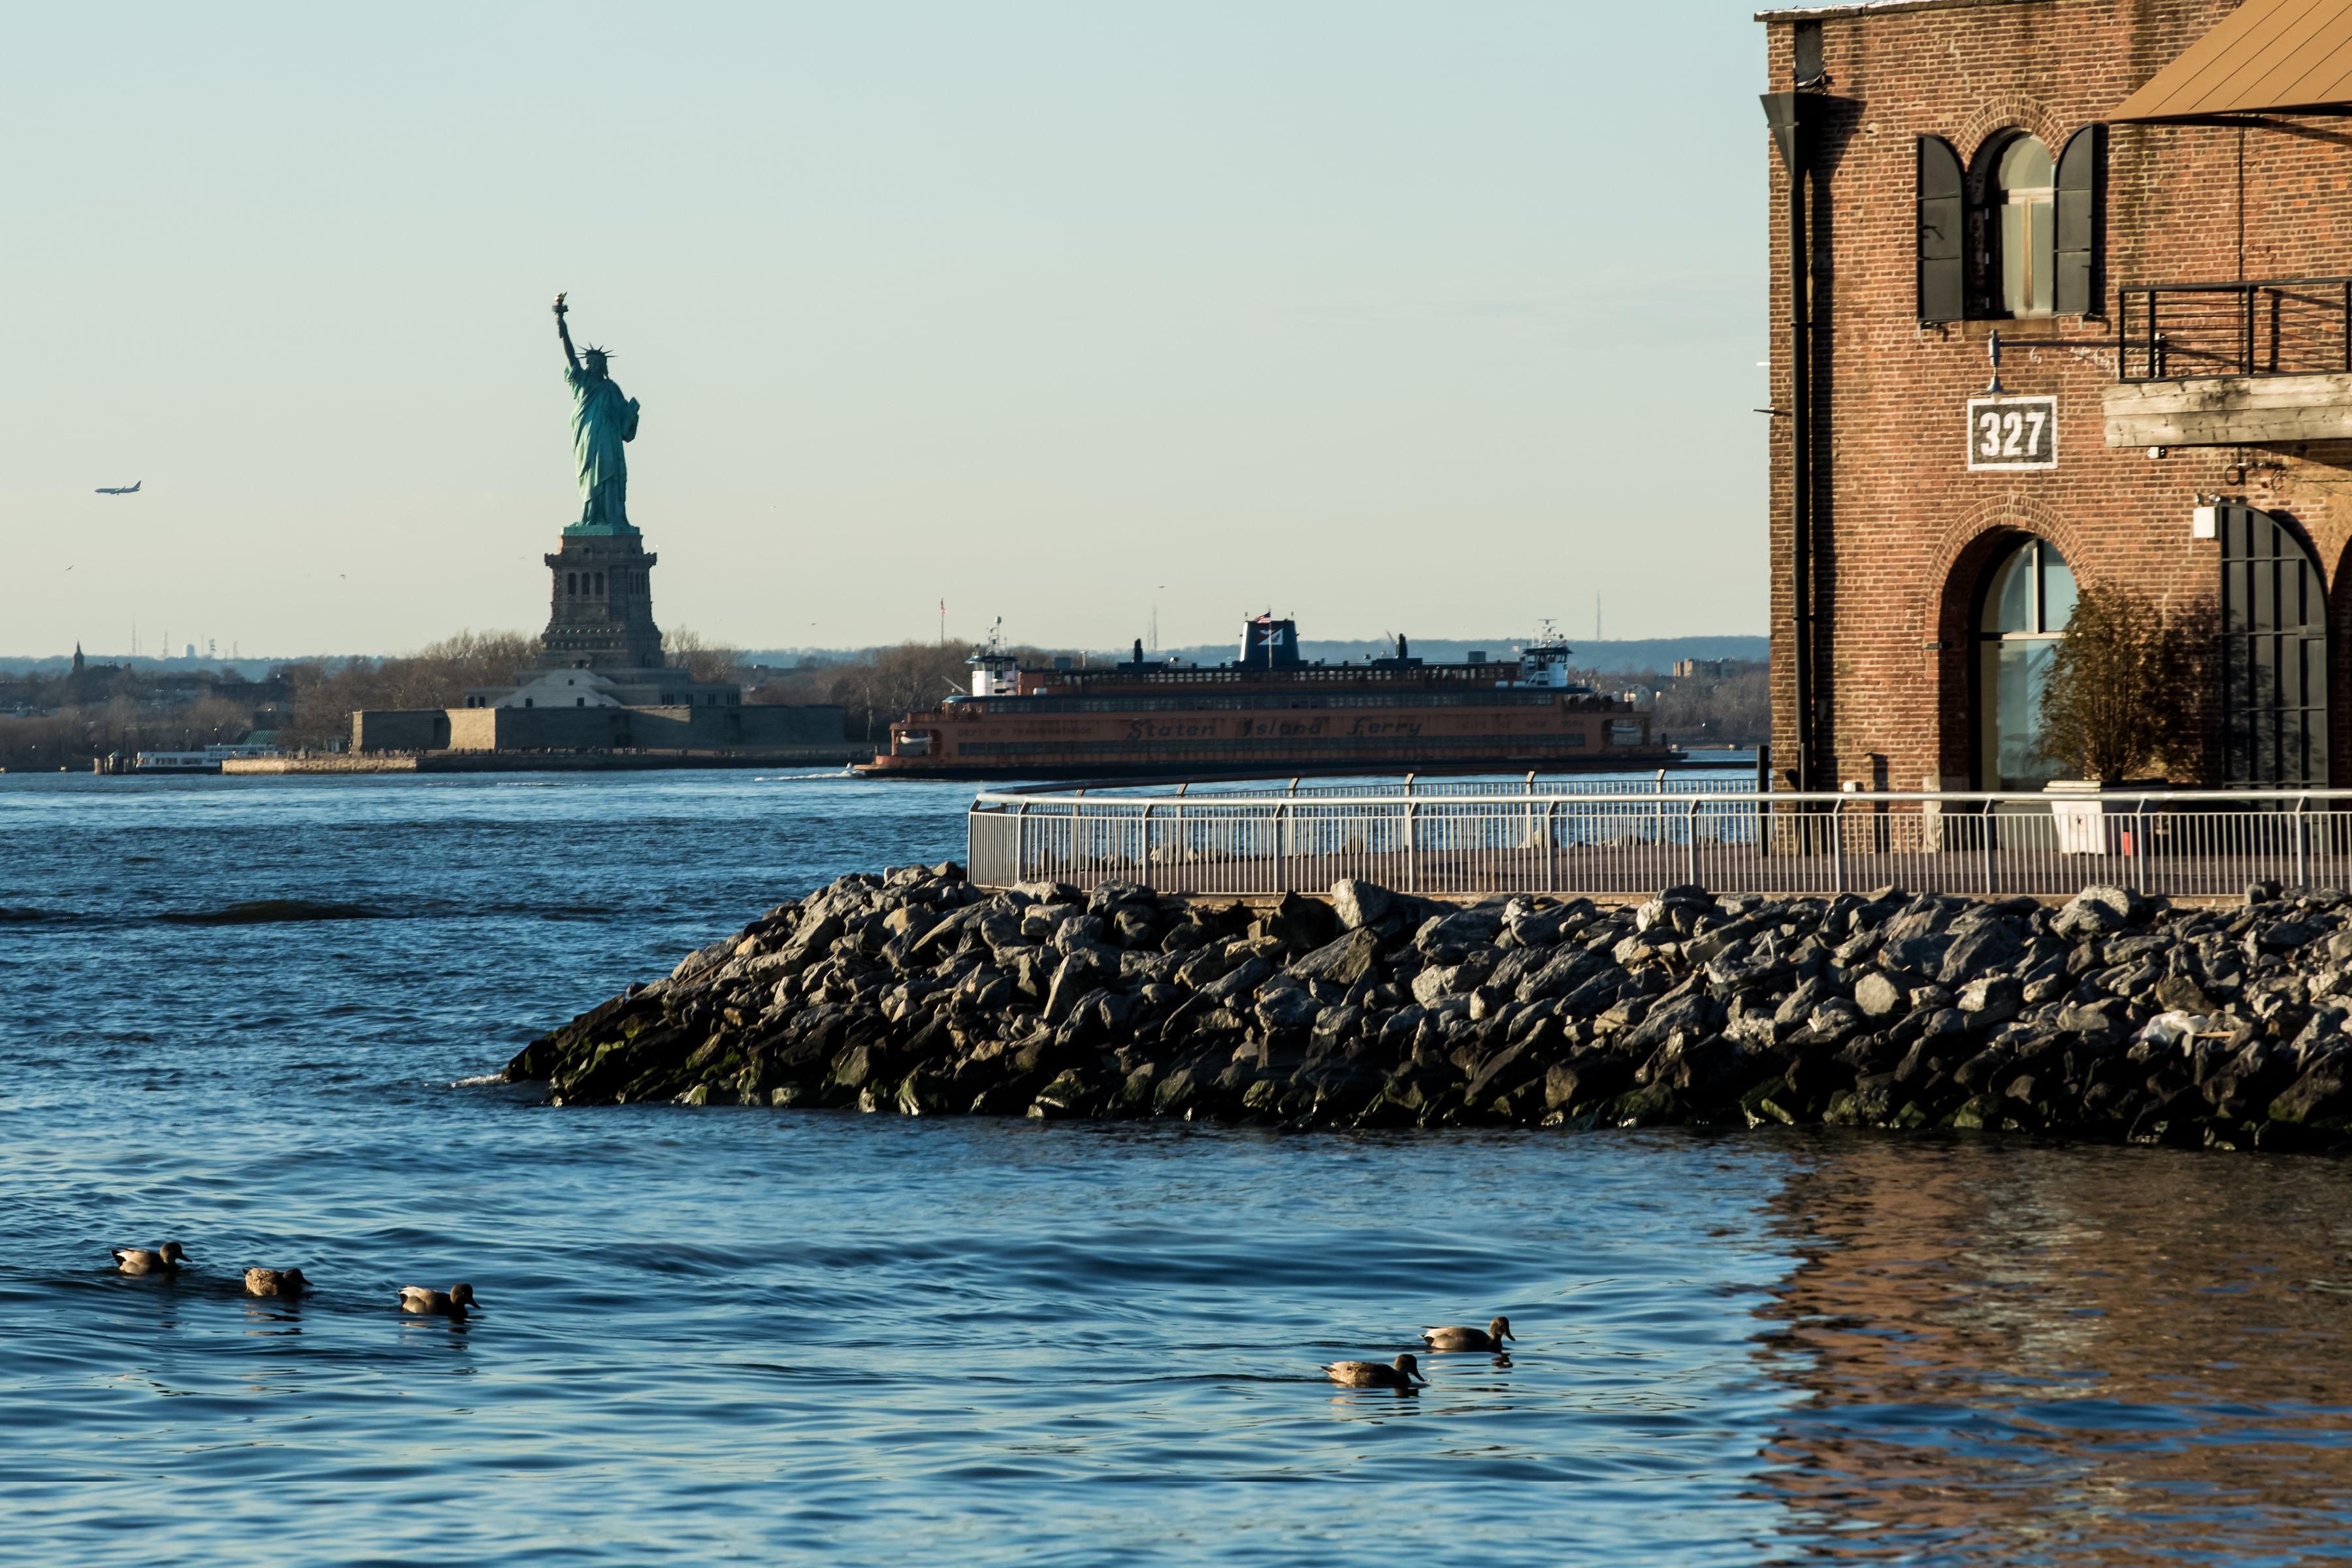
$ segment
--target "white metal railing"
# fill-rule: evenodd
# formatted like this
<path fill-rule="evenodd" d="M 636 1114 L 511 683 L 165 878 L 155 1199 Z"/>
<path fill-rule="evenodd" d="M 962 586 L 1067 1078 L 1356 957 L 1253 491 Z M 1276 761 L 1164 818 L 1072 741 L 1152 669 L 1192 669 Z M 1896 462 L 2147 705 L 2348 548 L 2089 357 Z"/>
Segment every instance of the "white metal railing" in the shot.
<path fill-rule="evenodd" d="M 2174 897 L 2223 897 L 2263 879 L 2292 885 L 2352 885 L 2352 792 L 2148 791 L 2095 794 L 1904 793 L 1799 795 L 1698 788 L 1464 790 L 1450 780 L 1442 793 L 1423 787 L 1350 785 L 1344 793 L 1004 790 L 980 794 L 969 812 L 969 873 L 982 886 L 1132 879 L 1163 891 L 1228 895 L 1319 891 L 1348 877 L 1421 894 L 1552 893 L 1634 895 L 1695 882 L 1718 892 L 1831 893 L 1894 886 L 1908 890 L 1989 896 L 2068 894 L 2098 881 Z"/>

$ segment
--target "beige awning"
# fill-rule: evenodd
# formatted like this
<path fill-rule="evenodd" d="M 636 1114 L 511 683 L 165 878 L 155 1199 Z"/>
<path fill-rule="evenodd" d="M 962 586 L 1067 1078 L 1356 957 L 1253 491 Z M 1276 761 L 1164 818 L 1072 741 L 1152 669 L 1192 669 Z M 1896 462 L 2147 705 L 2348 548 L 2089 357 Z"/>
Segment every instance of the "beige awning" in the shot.
<path fill-rule="evenodd" d="M 2352 110 L 2352 0 L 2248 0 L 2131 96 L 2108 117 L 2111 121 L 2176 120 L 2267 110 Z"/>

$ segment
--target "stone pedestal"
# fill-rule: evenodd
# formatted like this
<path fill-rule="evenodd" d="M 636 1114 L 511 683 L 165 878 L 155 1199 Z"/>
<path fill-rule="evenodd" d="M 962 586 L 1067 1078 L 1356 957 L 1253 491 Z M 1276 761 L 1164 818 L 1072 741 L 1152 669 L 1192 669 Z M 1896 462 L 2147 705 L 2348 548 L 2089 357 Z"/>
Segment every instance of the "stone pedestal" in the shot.
<path fill-rule="evenodd" d="M 650 573 L 658 556 L 643 549 L 641 536 L 633 528 L 625 532 L 566 531 L 560 551 L 542 557 L 552 573 L 551 616 L 542 639 L 542 667 L 599 669 L 651 669 L 663 666 L 661 636 L 651 614 Z"/>

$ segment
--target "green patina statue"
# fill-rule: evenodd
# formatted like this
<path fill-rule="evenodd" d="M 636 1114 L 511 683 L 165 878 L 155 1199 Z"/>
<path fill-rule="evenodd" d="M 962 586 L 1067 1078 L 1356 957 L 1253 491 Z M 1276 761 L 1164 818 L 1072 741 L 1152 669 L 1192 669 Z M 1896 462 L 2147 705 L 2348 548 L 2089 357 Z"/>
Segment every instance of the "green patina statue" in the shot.
<path fill-rule="evenodd" d="M 624 447 L 637 432 L 639 403 L 625 396 L 607 373 L 608 353 L 596 345 L 576 353 L 569 334 L 564 294 L 558 293 L 553 309 L 569 368 L 566 378 L 575 399 L 572 429 L 579 485 L 583 505 L 580 520 L 564 530 L 566 534 L 632 534 L 637 531 L 627 520 L 625 509 L 626 465 Z"/>

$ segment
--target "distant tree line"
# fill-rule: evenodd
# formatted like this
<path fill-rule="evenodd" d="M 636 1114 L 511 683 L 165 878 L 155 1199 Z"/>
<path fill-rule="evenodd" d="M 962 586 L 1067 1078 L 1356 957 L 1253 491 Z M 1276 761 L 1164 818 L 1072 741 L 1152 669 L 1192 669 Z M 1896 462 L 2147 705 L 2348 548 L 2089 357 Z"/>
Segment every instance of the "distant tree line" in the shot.
<path fill-rule="evenodd" d="M 1581 678 L 1601 691 L 1655 693 L 1649 700 L 1653 739 L 1683 746 L 1755 746 L 1769 742 L 1771 731 L 1769 673 L 1767 661 L 1727 660 L 1705 667 L 1705 673 L 1678 677 L 1653 672 L 1584 672 Z"/>
<path fill-rule="evenodd" d="M 77 671 L 0 676 L 0 770 L 87 769 L 93 759 L 116 752 L 185 749 L 239 740 L 257 726 L 277 723 L 284 712 L 289 688 L 276 679 L 253 682 L 233 669 L 158 671 L 100 663 Z"/>
<path fill-rule="evenodd" d="M 541 657 L 539 638 L 521 632 L 467 630 L 398 657 L 311 660 L 281 665 L 245 700 L 233 678 L 213 680 L 196 701 L 163 712 L 138 672 L 115 672 L 102 681 L 33 676 L 15 682 L 20 710 L 48 709 L 0 719 L 0 768 L 80 769 L 110 752 L 181 749 L 239 741 L 265 723 L 283 749 L 326 749 L 348 742 L 353 710 L 460 707 L 468 689 L 510 685 Z M 740 651 L 680 627 L 664 636 L 666 656 L 701 681 L 742 684 L 751 703 L 838 705 L 844 711 L 844 739 L 880 744 L 893 721 L 970 689 L 969 644 L 910 641 L 783 669 L 748 666 Z M 1703 675 L 1678 678 L 1648 672 L 1584 672 L 1583 678 L 1600 690 L 1653 692 L 1654 734 L 1679 744 L 1748 746 L 1770 738 L 1769 676 L 1763 662 L 1726 661 Z M 1006 649 L 1025 668 L 1045 668 L 1058 656 L 1097 660 L 1103 657 L 1025 647 Z"/>

